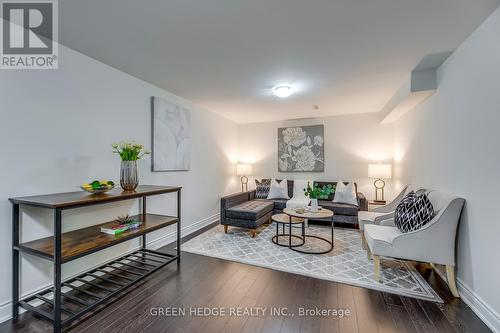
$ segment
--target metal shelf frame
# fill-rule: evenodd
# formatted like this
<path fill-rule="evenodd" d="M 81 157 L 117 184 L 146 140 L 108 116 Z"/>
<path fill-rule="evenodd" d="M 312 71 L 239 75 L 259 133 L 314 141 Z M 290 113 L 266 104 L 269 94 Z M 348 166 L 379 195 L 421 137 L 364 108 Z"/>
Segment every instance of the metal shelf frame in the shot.
<path fill-rule="evenodd" d="M 33 251 L 20 245 L 20 204 L 31 204 L 11 200 L 12 206 L 12 308 L 13 319 L 19 319 L 19 306 L 52 322 L 54 331 L 60 333 L 62 329 L 131 286 L 169 264 L 175 261 L 179 265 L 181 261 L 181 187 L 162 193 L 143 193 L 135 197 L 142 199 L 141 213 L 144 219 L 147 215 L 146 204 L 146 196 L 177 192 L 177 213 L 176 254 L 169 254 L 147 249 L 146 234 L 140 234 L 132 238 L 142 237 L 141 249 L 95 268 L 63 282 L 61 274 L 62 260 L 62 226 L 62 210 L 101 204 L 110 201 L 98 201 L 67 207 L 59 207 L 53 208 L 54 234 L 54 248 L 53 263 L 53 286 L 36 294 L 21 300 L 19 288 L 20 284 L 20 253 L 24 252 L 45 259 Z M 100 251 L 102 247 L 84 253 L 87 255 Z M 129 200 L 130 198 L 125 197 L 112 201 Z M 66 287 L 69 291 L 62 293 L 62 287 Z M 71 309 L 65 301 L 69 301 L 72 306 Z M 78 304 L 77 310 L 72 309 Z"/>

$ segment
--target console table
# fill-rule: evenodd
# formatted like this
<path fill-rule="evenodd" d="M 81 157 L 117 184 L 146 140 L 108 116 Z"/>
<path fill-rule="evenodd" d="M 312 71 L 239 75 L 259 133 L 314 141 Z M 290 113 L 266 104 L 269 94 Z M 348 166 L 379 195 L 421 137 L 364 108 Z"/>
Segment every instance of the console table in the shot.
<path fill-rule="evenodd" d="M 129 192 L 116 189 L 103 194 L 93 195 L 82 191 L 35 196 L 9 198 L 12 205 L 12 238 L 13 248 L 12 273 L 12 289 L 13 319 L 18 318 L 20 306 L 52 322 L 55 332 L 60 332 L 62 328 L 118 294 L 142 279 L 174 261 L 180 264 L 181 226 L 181 187 L 141 185 L 135 191 Z M 100 232 L 100 227 L 114 222 L 103 223 L 68 232 L 62 233 L 62 212 L 65 210 L 126 200 L 142 199 L 141 213 L 132 218 L 143 222 L 140 227 L 126 231 L 118 235 L 111 235 Z M 62 264 L 129 240 L 137 237 L 142 237 L 142 245 L 140 249 L 97 267 L 63 282 L 61 276 L 61 268 Z M 44 290 L 21 300 L 19 293 L 20 267 L 20 252 L 36 256 L 53 262 L 53 287 Z M 53 236 L 22 243 L 20 243 L 20 204 L 53 210 L 54 232 Z M 146 234 L 177 223 L 177 246 L 175 254 L 163 253 L 146 248 Z M 171 216 L 146 213 L 146 197 L 167 193 L 177 193 L 177 216 Z"/>

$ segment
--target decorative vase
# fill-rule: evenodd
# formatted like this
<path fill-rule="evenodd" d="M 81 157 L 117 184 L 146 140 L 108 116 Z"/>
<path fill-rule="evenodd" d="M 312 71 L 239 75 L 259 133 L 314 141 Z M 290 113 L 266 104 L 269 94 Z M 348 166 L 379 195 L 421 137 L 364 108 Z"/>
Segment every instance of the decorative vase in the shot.
<path fill-rule="evenodd" d="M 120 179 L 120 184 L 122 188 L 126 191 L 132 191 L 136 189 L 138 185 L 138 181 L 137 162 L 135 161 L 128 161 L 124 160 L 121 162 Z"/>
<path fill-rule="evenodd" d="M 311 212 L 317 212 L 318 210 L 318 200 L 316 199 L 311 199 L 310 208 Z"/>

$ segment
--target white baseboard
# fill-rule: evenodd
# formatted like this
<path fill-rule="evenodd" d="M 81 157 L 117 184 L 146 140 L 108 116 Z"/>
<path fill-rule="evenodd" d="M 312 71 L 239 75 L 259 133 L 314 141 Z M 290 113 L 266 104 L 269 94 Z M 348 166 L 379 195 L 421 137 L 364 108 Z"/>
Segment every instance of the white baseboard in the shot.
<path fill-rule="evenodd" d="M 184 237 L 205 227 L 219 220 L 219 214 L 215 214 L 197 222 L 191 224 L 182 228 L 181 234 L 183 238 Z M 173 231 L 159 238 L 152 240 L 148 240 L 148 247 L 152 249 L 157 249 L 169 244 L 175 242 L 176 238 L 176 233 L 177 232 Z M 0 304 L 0 323 L 11 319 L 12 315 L 12 302 L 8 301 Z M 35 294 L 51 286 L 51 284 L 47 284 L 39 288 L 29 291 L 20 297 L 25 298 Z M 114 258 L 108 261 L 112 261 L 126 253 L 123 253 Z M 96 264 L 93 268 L 100 266 L 105 263 L 100 263 Z M 139 248 L 138 246 L 137 248 L 132 249 L 128 252 L 133 252 Z M 24 312 L 26 311 L 20 307 L 20 313 Z M 75 277 L 81 273 L 78 273 L 74 275 Z M 72 276 L 67 278 L 72 278 Z"/>
<path fill-rule="evenodd" d="M 183 228 L 181 232 L 182 238 L 190 234 L 199 230 L 204 227 L 213 223 L 219 220 L 219 213 L 213 215 L 199 221 L 191 224 Z M 159 238 L 154 240 L 148 241 L 148 245 L 153 249 L 156 249 L 172 243 L 176 240 L 176 232 L 174 231 Z"/>
<path fill-rule="evenodd" d="M 500 315 L 496 312 L 476 294 L 462 281 L 457 277 L 457 288 L 459 292 L 461 298 L 471 309 L 492 331 L 496 333 L 500 333 Z M 447 284 L 447 278 L 439 268 L 437 268 L 433 271 Z"/>
<path fill-rule="evenodd" d="M 457 278 L 457 285 L 461 298 L 473 311 L 492 331 L 496 333 L 500 333 L 500 315 L 493 309 L 480 297 L 471 290 L 464 282 Z"/>

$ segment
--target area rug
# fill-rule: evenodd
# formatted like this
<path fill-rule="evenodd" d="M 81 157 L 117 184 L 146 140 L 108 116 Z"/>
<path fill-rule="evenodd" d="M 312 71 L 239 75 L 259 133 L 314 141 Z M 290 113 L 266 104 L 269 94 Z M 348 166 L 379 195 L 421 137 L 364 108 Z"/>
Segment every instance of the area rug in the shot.
<path fill-rule="evenodd" d="M 335 228 L 334 243 L 334 250 L 329 253 L 320 255 L 302 254 L 274 244 L 271 240 L 276 231 L 275 225 L 263 225 L 255 238 L 251 238 L 247 230 L 230 227 L 227 235 L 223 231 L 222 225 L 215 227 L 183 244 L 182 250 L 186 252 L 238 262 L 317 278 L 415 298 L 437 302 L 443 301 L 413 266 L 403 261 L 381 258 L 381 279 L 379 283 L 373 279 L 373 261 L 367 259 L 366 251 L 362 247 L 359 231 L 345 228 Z M 306 234 L 313 234 L 329 239 L 331 235 L 331 228 L 322 226 L 310 225 L 306 230 Z M 306 244 L 300 248 L 306 250 L 319 250 L 327 248 L 327 244 L 308 238 Z M 280 238 L 281 243 L 287 242 L 289 238 Z"/>

